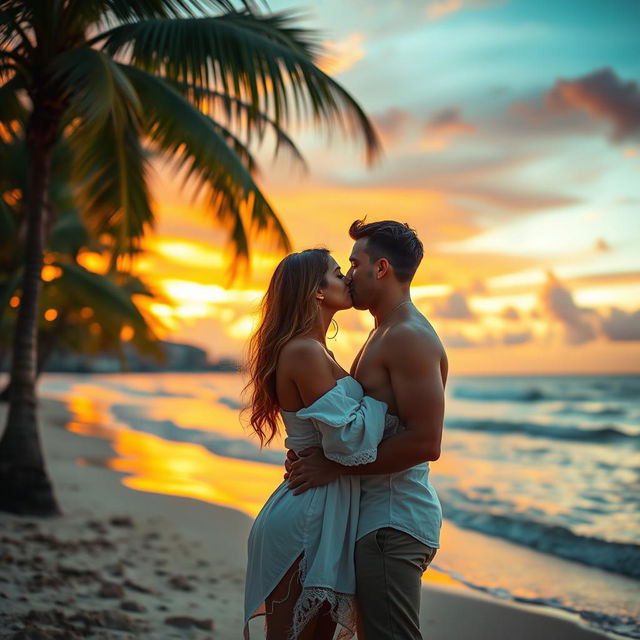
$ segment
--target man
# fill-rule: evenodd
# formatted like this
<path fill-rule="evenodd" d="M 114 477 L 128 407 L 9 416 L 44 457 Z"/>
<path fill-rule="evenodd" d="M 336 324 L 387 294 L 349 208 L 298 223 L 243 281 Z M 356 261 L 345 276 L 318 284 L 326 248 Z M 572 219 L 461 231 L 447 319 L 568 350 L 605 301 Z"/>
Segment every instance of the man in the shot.
<path fill-rule="evenodd" d="M 380 443 L 376 462 L 354 467 L 345 467 L 326 459 L 319 448 L 307 450 L 297 461 L 293 452 L 287 464 L 290 486 L 298 494 L 312 487 L 325 485 L 344 473 L 361 475 L 361 501 L 356 552 L 356 581 L 365 640 L 420 640 L 419 613 L 422 574 L 439 548 L 441 509 L 436 493 L 429 483 L 429 461 L 437 460 L 440 454 L 444 409 L 444 391 L 448 367 L 445 351 L 433 327 L 411 302 L 409 286 L 423 256 L 423 247 L 415 232 L 406 225 L 393 221 L 366 223 L 356 220 L 348 231 L 355 242 L 350 258 L 350 268 L 346 276 L 355 309 L 369 309 L 375 319 L 375 327 L 353 363 L 351 373 L 361 384 L 366 394 L 388 403 L 387 428 L 396 434 Z"/>

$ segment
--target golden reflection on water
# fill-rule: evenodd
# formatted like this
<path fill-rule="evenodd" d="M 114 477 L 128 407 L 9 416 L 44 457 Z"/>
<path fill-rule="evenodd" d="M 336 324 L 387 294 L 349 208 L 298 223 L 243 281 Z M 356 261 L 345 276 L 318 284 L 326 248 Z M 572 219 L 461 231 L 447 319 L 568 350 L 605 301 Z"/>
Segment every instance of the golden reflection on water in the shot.
<path fill-rule="evenodd" d="M 460 587 L 462 583 L 445 573 L 431 567 L 423 574 L 422 583 L 430 585 L 440 585 Z"/>
<path fill-rule="evenodd" d="M 101 461 L 106 467 L 128 475 L 122 479 L 124 485 L 137 490 L 194 498 L 237 509 L 255 517 L 268 497 L 282 481 L 284 469 L 273 465 L 215 455 L 199 444 L 171 442 L 154 435 L 133 431 L 111 419 L 105 406 L 97 403 L 91 399 L 75 396 L 68 401 L 68 407 L 73 411 L 75 419 L 67 423 L 67 429 L 75 433 L 109 440 L 117 456 Z M 236 433 L 238 428 L 236 415 Z"/>
<path fill-rule="evenodd" d="M 282 480 L 283 470 L 272 465 L 217 456 L 198 444 L 167 442 L 156 436 L 126 431 L 120 433 L 113 443 L 115 451 L 122 457 L 108 461 L 109 467 L 132 475 L 123 479 L 124 485 L 138 490 L 190 497 L 237 509 L 255 517 L 268 497 Z"/>
<path fill-rule="evenodd" d="M 67 406 L 80 421 L 86 424 L 93 423 L 98 424 L 104 419 L 105 413 L 92 399 L 75 395 L 67 400 Z M 71 428 L 69 424 L 67 428 Z"/>
<path fill-rule="evenodd" d="M 172 397 L 170 398 L 159 398 L 155 401 L 153 406 L 145 407 L 145 417 L 158 421 L 167 420 L 175 421 L 177 415 L 180 421 L 175 423 L 177 427 L 182 428 L 197 429 L 201 431 L 214 431 L 220 434 L 236 437 L 249 437 L 249 433 L 242 429 L 237 409 L 219 403 L 219 399 Z"/>

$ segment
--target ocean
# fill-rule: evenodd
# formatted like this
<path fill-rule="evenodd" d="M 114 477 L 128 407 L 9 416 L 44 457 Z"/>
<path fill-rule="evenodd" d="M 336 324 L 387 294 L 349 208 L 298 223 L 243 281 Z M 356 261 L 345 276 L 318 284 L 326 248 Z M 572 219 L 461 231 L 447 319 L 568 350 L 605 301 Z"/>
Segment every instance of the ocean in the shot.
<path fill-rule="evenodd" d="M 432 464 L 431 478 L 443 504 L 442 546 L 424 580 L 465 586 L 504 598 L 573 612 L 598 629 L 640 639 L 640 376 L 534 376 L 528 377 L 453 377 L 448 384 L 445 429 L 441 459 Z M 172 374 L 44 375 L 39 395 L 63 400 L 74 415 L 67 428 L 78 433 L 103 437 L 111 441 L 114 453 L 108 460 L 78 460 L 82 464 L 107 465 L 124 473 L 123 482 L 136 489 L 189 496 L 239 509 L 253 516 L 282 479 L 284 452 L 280 440 L 264 451 L 240 423 L 242 378 L 237 374 L 199 373 Z"/>

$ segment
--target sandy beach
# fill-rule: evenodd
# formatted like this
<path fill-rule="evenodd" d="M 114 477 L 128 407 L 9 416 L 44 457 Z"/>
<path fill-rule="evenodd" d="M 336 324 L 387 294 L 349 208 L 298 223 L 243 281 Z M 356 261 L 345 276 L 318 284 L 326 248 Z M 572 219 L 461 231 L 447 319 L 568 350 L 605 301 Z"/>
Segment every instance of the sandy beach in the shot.
<path fill-rule="evenodd" d="M 150 638 L 212 638 L 218 640 L 237 640 L 241 638 L 246 541 L 252 518 L 236 510 L 193 499 L 139 491 L 123 486 L 121 473 L 82 461 L 107 458 L 113 453 L 107 440 L 75 434 L 65 428 L 70 415 L 62 403 L 47 398 L 40 402 L 40 427 L 50 472 L 64 516 L 49 519 L 0 514 L 0 638 Z M 431 640 L 497 639 L 540 640 L 583 640 L 614 637 L 588 629 L 577 617 L 540 607 L 510 603 L 454 586 L 430 585 L 424 588 L 422 614 L 425 637 Z M 0 407 L 0 428 L 4 428 L 7 406 Z M 262 624 L 258 621 L 252 627 L 259 639 Z"/>

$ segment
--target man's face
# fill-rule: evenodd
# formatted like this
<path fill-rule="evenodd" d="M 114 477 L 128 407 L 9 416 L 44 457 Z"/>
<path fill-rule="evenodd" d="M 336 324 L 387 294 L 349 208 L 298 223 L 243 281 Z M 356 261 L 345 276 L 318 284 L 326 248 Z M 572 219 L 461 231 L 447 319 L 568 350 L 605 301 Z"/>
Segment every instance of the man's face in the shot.
<path fill-rule="evenodd" d="M 368 309 L 370 304 L 372 290 L 375 285 L 375 281 L 373 273 L 373 265 L 366 250 L 368 238 L 361 238 L 356 241 L 354 245 L 349 259 L 350 263 L 350 267 L 345 277 L 346 284 L 349 288 L 353 302 L 355 309 Z"/>

